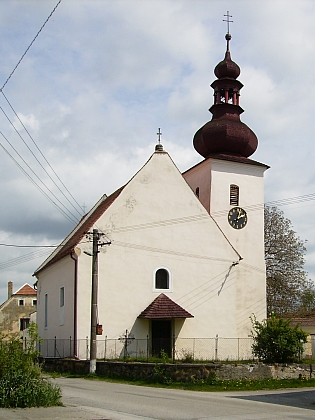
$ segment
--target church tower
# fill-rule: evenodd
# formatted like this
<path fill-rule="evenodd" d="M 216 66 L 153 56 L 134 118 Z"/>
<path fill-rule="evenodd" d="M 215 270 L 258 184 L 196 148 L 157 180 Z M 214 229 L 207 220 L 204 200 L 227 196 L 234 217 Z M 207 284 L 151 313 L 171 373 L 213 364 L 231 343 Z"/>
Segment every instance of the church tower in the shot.
<path fill-rule="evenodd" d="M 240 302 L 248 301 L 257 303 L 265 293 L 264 230 L 264 173 L 268 166 L 248 158 L 257 150 L 258 141 L 254 132 L 245 124 L 241 121 L 240 116 L 244 111 L 240 105 L 240 92 L 243 85 L 238 79 L 240 72 L 240 67 L 231 59 L 230 46 L 231 36 L 228 32 L 225 38 L 227 43 L 225 57 L 215 68 L 214 73 L 217 78 L 211 85 L 214 91 L 214 99 L 213 104 L 209 110 L 212 115 L 212 119 L 200 128 L 194 136 L 193 142 L 195 150 L 205 159 L 201 162 L 182 174 L 186 180 L 217 225 L 239 255 L 239 266 L 243 265 L 242 275 L 238 278 L 237 287 Z M 239 336 L 242 336 L 242 320 L 251 315 L 250 304 L 247 309 L 238 306 L 239 316 Z M 265 312 L 265 299 L 261 303 L 261 312 L 259 316 L 263 316 Z M 255 296 L 257 290 L 257 300 Z"/>

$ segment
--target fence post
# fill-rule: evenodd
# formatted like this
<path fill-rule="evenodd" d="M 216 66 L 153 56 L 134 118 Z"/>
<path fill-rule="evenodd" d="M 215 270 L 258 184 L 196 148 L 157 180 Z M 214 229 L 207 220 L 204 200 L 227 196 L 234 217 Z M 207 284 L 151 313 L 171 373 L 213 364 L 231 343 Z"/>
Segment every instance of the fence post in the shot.
<path fill-rule="evenodd" d="M 215 341 L 215 361 L 219 360 L 218 359 L 218 343 L 219 337 L 218 339 L 218 334 L 216 334 Z"/>
<path fill-rule="evenodd" d="M 54 358 L 56 358 L 56 354 L 57 346 L 56 335 L 54 338 Z"/>
<path fill-rule="evenodd" d="M 172 358 L 174 364 L 175 362 L 175 350 L 176 352 L 175 345 L 175 334 L 173 334 L 173 338 L 172 349 Z"/>
<path fill-rule="evenodd" d="M 70 352 L 69 356 L 71 357 L 75 355 L 72 355 L 72 344 L 71 337 L 70 335 L 70 340 L 69 345 L 70 349 L 69 347 L 69 354 Z"/>
<path fill-rule="evenodd" d="M 106 360 L 107 346 L 107 335 L 105 336 L 104 345 L 104 362 Z"/>
<path fill-rule="evenodd" d="M 240 359 L 240 338 L 238 338 L 238 362 Z"/>
<path fill-rule="evenodd" d="M 149 358 L 149 335 L 147 335 L 147 347 L 146 345 L 147 349 L 146 348 L 147 351 L 147 362 Z"/>
<path fill-rule="evenodd" d="M 89 360 L 89 349 L 88 340 L 88 336 L 86 336 L 86 360 Z"/>

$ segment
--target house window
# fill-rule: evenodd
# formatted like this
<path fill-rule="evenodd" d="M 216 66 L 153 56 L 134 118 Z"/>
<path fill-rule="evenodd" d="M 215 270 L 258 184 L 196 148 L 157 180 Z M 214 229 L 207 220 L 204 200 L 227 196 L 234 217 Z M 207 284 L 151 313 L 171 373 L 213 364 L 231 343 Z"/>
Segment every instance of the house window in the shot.
<path fill-rule="evenodd" d="M 33 299 L 32 304 L 33 306 L 37 306 L 37 299 Z"/>
<path fill-rule="evenodd" d="M 60 307 L 63 307 L 64 305 L 64 296 L 65 298 L 64 291 L 64 287 L 61 287 L 60 290 Z"/>
<path fill-rule="evenodd" d="M 171 279 L 170 272 L 165 268 L 159 268 L 155 271 L 154 276 L 154 290 L 170 290 L 171 288 Z"/>
<path fill-rule="evenodd" d="M 20 299 L 18 303 L 20 307 L 21 306 L 24 306 L 24 299 Z"/>
<path fill-rule="evenodd" d="M 234 206 L 238 206 L 239 204 L 239 187 L 237 185 L 233 184 L 231 184 L 230 187 L 230 205 Z"/>
<path fill-rule="evenodd" d="M 44 303 L 44 326 L 47 327 L 48 325 L 48 296 L 49 295 L 45 294 Z"/>
<path fill-rule="evenodd" d="M 27 327 L 28 328 L 30 320 L 30 318 L 20 318 L 20 331 L 24 331 Z"/>

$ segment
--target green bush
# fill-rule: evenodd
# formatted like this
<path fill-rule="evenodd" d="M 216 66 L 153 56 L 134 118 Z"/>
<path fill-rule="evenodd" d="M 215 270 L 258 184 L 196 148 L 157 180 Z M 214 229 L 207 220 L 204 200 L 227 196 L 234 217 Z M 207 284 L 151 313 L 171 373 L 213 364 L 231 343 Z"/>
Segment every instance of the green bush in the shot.
<path fill-rule="evenodd" d="M 0 407 L 23 407 L 46 406 L 61 405 L 61 391 L 59 387 L 51 383 L 49 379 L 43 377 L 40 365 L 37 360 L 38 354 L 36 347 L 36 343 L 38 339 L 36 324 L 30 324 L 29 335 L 30 337 L 23 350 L 23 344 L 19 336 L 0 336 Z"/>
<path fill-rule="evenodd" d="M 300 329 L 298 325 L 293 328 L 290 324 L 290 320 L 281 318 L 277 318 L 273 313 L 270 318 L 261 322 L 257 321 L 255 317 L 251 318 L 253 327 L 252 334 L 253 342 L 252 349 L 255 356 L 261 361 L 268 363 L 288 363 L 298 361 L 303 351 L 303 343 L 305 343 L 307 339 L 307 334 Z"/>

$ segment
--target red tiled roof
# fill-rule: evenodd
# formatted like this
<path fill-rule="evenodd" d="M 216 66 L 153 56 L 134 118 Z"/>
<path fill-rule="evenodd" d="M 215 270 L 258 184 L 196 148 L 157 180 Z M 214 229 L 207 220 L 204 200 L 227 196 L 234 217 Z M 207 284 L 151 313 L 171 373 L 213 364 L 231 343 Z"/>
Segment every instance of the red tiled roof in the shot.
<path fill-rule="evenodd" d="M 33 275 L 36 275 L 45 268 L 53 264 L 72 252 L 75 247 L 89 230 L 97 221 L 102 215 L 106 211 L 119 195 L 124 188 L 124 185 L 117 190 L 100 203 L 88 217 L 82 222 L 82 221 L 78 224 L 82 223 L 78 229 L 76 225 L 76 227 L 73 231 L 74 233 L 69 235 L 68 241 L 61 246 L 59 251 L 55 255 L 54 257 L 47 261 L 47 263 L 42 265 Z"/>
<path fill-rule="evenodd" d="M 315 326 L 315 317 L 301 317 L 299 318 L 295 318 L 291 319 L 291 324 L 295 326 L 295 325 L 308 326 Z"/>
<path fill-rule="evenodd" d="M 164 294 L 162 293 L 143 311 L 141 313 L 137 318 L 155 319 L 184 318 L 193 318 L 194 316 L 192 315 Z"/>
<path fill-rule="evenodd" d="M 15 294 L 16 295 L 37 295 L 37 291 L 29 285 L 27 284 L 26 284 L 20 288 Z"/>

